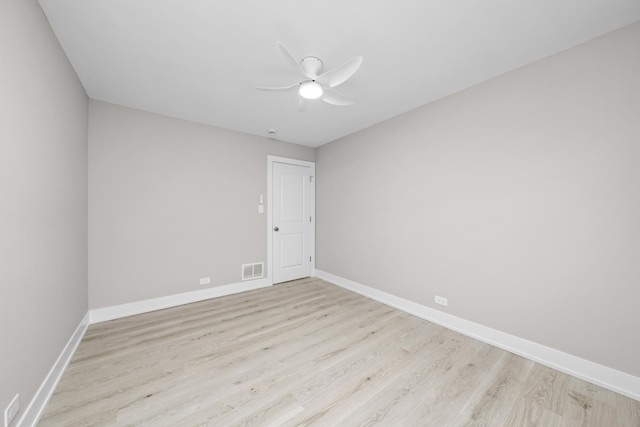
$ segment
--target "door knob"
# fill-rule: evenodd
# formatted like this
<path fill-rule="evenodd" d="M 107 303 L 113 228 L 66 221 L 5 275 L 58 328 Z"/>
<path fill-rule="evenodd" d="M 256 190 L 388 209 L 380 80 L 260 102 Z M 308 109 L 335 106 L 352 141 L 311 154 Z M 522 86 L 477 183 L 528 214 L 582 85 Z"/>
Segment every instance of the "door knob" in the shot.
<path fill-rule="evenodd" d="M 275 232 L 278 232 L 279 230 L 280 229 L 276 226 L 274 229 Z"/>

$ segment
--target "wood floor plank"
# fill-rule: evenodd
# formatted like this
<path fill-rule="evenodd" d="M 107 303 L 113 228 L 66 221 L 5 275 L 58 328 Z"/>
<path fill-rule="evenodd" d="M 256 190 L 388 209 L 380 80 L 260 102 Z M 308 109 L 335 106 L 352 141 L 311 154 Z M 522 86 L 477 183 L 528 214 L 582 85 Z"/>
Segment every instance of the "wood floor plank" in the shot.
<path fill-rule="evenodd" d="M 261 384 L 276 384 L 281 379 L 288 376 L 298 380 L 300 368 L 290 363 L 283 363 L 287 359 L 300 354 L 295 348 L 300 345 L 300 341 L 287 339 L 287 335 L 282 335 L 282 341 L 291 347 L 285 350 L 270 343 L 271 346 L 257 349 L 258 351 L 246 351 L 246 348 L 240 348 L 238 352 L 230 352 L 228 356 L 222 353 L 218 357 L 212 358 L 206 363 L 224 373 L 216 379 L 210 379 L 204 383 L 208 391 L 215 390 L 218 380 L 222 381 L 221 387 L 228 389 L 221 389 L 219 395 L 227 399 L 216 405 L 217 409 L 209 407 L 209 413 L 214 412 L 214 415 L 209 415 L 209 419 L 227 415 L 230 408 L 237 408 L 256 398 L 261 389 L 266 388 L 252 385 L 249 392 L 250 381 L 238 381 L 237 372 L 233 372 L 233 365 L 240 367 L 245 367 L 254 361 L 261 366 L 267 366 L 268 370 L 260 372 Z M 316 335 L 306 342 L 302 340 L 302 347 L 306 353 L 297 358 L 298 363 L 310 363 L 314 354 L 309 351 L 315 351 L 318 356 L 326 355 L 329 341 L 325 340 L 317 341 L 319 336 L 324 335 L 328 338 L 335 339 L 335 330 L 330 334 L 320 325 L 316 325 L 317 332 L 323 335 Z M 362 304 L 362 309 L 383 321 L 392 316 L 398 317 L 398 313 L 394 310 L 375 304 Z M 371 326 L 358 320 L 358 316 L 352 316 L 347 320 L 339 318 L 340 326 L 349 327 L 352 321 L 357 322 L 351 327 L 366 336 Z M 285 354 L 284 358 L 278 359 L 275 366 L 269 364 L 273 351 L 280 355 Z M 206 364 L 201 364 L 196 368 L 191 367 L 195 373 L 206 372 Z M 313 340 L 324 344 L 323 346 L 312 346 Z M 229 388 L 228 380 L 232 380 L 235 387 Z M 239 389 L 240 397 L 230 392 Z M 189 387 L 197 392 L 197 384 Z M 352 308 L 351 313 L 357 314 L 358 310 Z M 262 341 L 258 347 L 262 346 L 266 343 Z M 242 394 L 246 392 L 250 400 Z M 269 393 L 274 393 L 273 389 L 269 389 Z M 274 381 L 270 376 L 276 376 Z M 249 380 L 256 378 L 249 376 Z M 339 346 L 344 344 L 338 341 Z M 283 372 L 286 368 L 287 372 Z"/>
<path fill-rule="evenodd" d="M 262 289 L 92 325 L 88 329 L 43 414 L 39 426 L 317 426 L 428 426 L 445 427 L 480 426 L 640 427 L 640 403 L 420 319 L 313 277 Z"/>
<path fill-rule="evenodd" d="M 442 425 L 449 425 L 454 419 L 457 413 L 462 410 L 466 402 L 500 358 L 502 351 L 492 346 L 469 339 L 468 345 L 456 356 L 463 360 L 456 363 L 440 377 L 437 382 L 430 382 L 428 389 L 424 390 L 423 397 L 428 397 L 425 403 L 417 405 L 410 414 L 411 421 L 406 425 L 422 426 L 431 425 L 435 426 Z"/>
<path fill-rule="evenodd" d="M 518 394 L 534 366 L 534 362 L 510 353 L 503 352 L 499 360 L 485 377 L 483 381 L 476 389 L 463 408 L 458 414 L 449 427 L 488 427 L 498 425 L 507 425 L 507 419 L 513 407 Z"/>
<path fill-rule="evenodd" d="M 524 387 L 515 403 L 507 425 L 527 427 L 531 426 L 554 425 L 562 426 L 567 424 L 557 409 L 564 410 L 562 404 L 566 403 L 565 397 L 569 392 L 570 377 L 552 369 L 541 365 L 535 365 Z"/>
<path fill-rule="evenodd" d="M 617 427 L 640 427 L 640 402 L 620 395 L 616 395 L 617 421 Z"/>
<path fill-rule="evenodd" d="M 617 424 L 617 413 L 616 409 L 617 401 L 615 393 L 576 378 L 570 378 L 569 385 L 569 391 L 565 402 L 562 402 L 562 408 L 556 408 L 557 411 L 562 413 L 563 418 L 577 422 L 578 425 L 584 427 L 597 427 L 605 425 L 610 422 L 613 426 Z"/>
<path fill-rule="evenodd" d="M 246 389 L 241 390 L 238 395 L 233 395 L 221 403 L 222 412 L 208 419 L 219 425 L 229 425 L 236 416 L 224 407 L 242 408 L 244 412 L 251 412 L 262 403 L 266 406 L 271 406 L 280 399 L 287 398 L 298 388 L 303 384 L 310 384 L 313 388 L 317 383 L 317 378 L 323 379 L 327 376 L 321 371 L 331 369 L 335 376 L 350 372 L 361 362 L 353 359 L 362 358 L 356 348 L 367 348 L 376 345 L 376 341 L 368 338 L 375 336 L 384 339 L 385 335 L 392 335 L 395 331 L 394 327 L 403 316 L 391 309 L 389 318 L 381 316 L 374 311 L 370 312 L 377 321 L 364 322 L 352 332 L 345 332 L 344 339 L 317 348 L 311 353 L 306 352 L 301 359 L 309 363 L 302 369 L 295 367 L 284 372 L 272 372 L 262 378 L 250 391 Z M 260 399 L 255 399 L 256 395 L 260 395 Z"/>

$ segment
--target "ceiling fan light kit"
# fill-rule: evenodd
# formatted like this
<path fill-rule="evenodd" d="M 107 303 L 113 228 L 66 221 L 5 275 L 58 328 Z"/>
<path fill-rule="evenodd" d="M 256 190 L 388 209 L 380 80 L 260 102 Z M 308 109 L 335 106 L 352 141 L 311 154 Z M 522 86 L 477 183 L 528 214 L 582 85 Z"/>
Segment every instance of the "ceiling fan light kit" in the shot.
<path fill-rule="evenodd" d="M 303 98 L 310 99 L 316 99 L 321 97 L 323 93 L 323 89 L 320 84 L 312 80 L 313 81 L 308 81 L 300 83 L 299 89 L 299 93 Z"/>
<path fill-rule="evenodd" d="M 364 59 L 360 56 L 353 58 L 342 65 L 323 73 L 323 62 L 318 58 L 311 56 L 306 57 L 298 62 L 280 41 L 276 43 L 278 52 L 287 66 L 300 72 L 305 79 L 297 84 L 281 87 L 258 87 L 259 90 L 272 91 L 288 92 L 297 86 L 299 95 L 304 99 L 312 100 L 315 99 L 320 99 L 326 103 L 333 105 L 340 105 L 344 106 L 353 104 L 354 100 L 342 95 L 331 88 L 343 83 L 355 74 Z M 300 111 L 304 111 L 304 103 L 300 103 Z"/>

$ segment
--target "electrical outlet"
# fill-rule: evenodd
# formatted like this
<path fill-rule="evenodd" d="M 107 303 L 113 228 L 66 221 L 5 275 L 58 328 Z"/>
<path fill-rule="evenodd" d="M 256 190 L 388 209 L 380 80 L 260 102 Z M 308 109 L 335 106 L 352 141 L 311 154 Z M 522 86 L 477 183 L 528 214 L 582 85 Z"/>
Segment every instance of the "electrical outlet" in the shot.
<path fill-rule="evenodd" d="M 211 280 L 210 276 L 205 278 L 200 278 L 200 285 L 203 285 L 210 284 Z"/>
<path fill-rule="evenodd" d="M 9 406 L 5 409 L 4 414 L 4 423 L 5 427 L 9 426 L 15 416 L 19 410 L 20 409 L 19 400 L 19 394 L 16 394 Z"/>
<path fill-rule="evenodd" d="M 448 301 L 447 298 L 438 296 L 435 296 L 435 303 L 441 305 L 446 306 L 448 305 Z"/>

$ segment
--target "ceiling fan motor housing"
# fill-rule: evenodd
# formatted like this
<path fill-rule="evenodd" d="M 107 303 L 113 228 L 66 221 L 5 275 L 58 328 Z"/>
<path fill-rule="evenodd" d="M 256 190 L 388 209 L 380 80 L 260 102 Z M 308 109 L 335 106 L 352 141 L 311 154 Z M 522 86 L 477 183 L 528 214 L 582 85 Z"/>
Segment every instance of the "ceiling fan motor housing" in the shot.
<path fill-rule="evenodd" d="M 300 62 L 301 66 L 305 71 L 307 76 L 313 79 L 317 78 L 317 76 L 322 72 L 323 64 L 321 60 L 315 57 L 310 56 L 303 58 Z"/>

